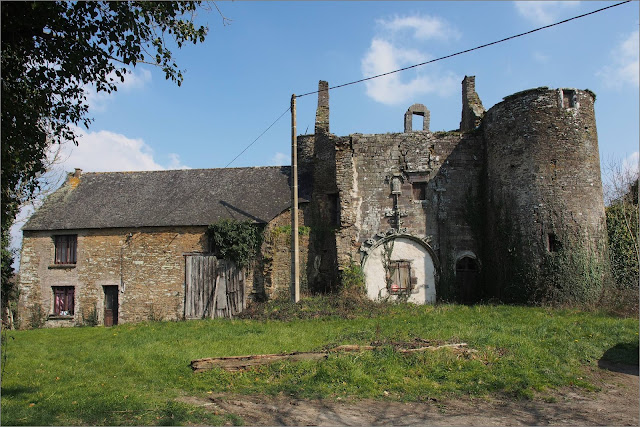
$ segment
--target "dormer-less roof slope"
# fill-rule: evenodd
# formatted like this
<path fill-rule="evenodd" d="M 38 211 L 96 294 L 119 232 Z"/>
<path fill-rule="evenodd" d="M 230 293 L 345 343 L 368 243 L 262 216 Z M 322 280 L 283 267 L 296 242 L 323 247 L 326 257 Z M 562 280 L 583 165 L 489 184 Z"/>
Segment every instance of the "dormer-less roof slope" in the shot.
<path fill-rule="evenodd" d="M 73 178 L 46 199 L 42 207 L 36 211 L 22 229 L 28 231 L 136 227 L 208 225 L 225 218 L 265 223 L 290 207 L 290 167 L 261 167 L 218 169 L 198 169 L 134 172 L 83 173 L 75 184 Z"/>

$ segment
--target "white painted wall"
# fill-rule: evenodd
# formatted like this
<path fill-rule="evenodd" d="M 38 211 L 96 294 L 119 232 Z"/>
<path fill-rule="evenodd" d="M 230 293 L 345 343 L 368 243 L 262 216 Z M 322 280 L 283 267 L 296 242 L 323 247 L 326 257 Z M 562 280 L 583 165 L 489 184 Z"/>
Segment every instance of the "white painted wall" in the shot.
<path fill-rule="evenodd" d="M 411 262 L 411 275 L 417 278 L 417 282 L 408 301 L 417 304 L 435 303 L 436 299 L 435 278 L 435 269 L 433 261 L 429 253 L 424 246 L 414 240 L 404 237 L 395 238 L 390 260 L 395 261 L 405 260 Z M 383 263 L 384 244 L 380 244 L 371 250 L 364 261 L 363 267 L 368 297 L 373 300 L 385 299 L 389 296 L 386 286 L 386 274 Z"/>

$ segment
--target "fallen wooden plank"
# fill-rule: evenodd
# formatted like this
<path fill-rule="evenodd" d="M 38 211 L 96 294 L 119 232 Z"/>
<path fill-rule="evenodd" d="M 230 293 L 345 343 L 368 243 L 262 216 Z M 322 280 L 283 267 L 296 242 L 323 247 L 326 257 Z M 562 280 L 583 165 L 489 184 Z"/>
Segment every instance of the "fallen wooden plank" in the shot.
<path fill-rule="evenodd" d="M 248 368 L 254 366 L 267 364 L 282 360 L 318 360 L 326 357 L 328 352 L 295 352 L 297 353 L 275 354 L 270 354 L 243 356 L 198 359 L 191 362 L 191 366 L 194 372 L 201 372 L 209 370 L 215 367 L 219 367 L 228 371 L 236 371 Z"/>
<path fill-rule="evenodd" d="M 327 351 L 317 352 L 299 352 L 276 354 L 251 355 L 196 359 L 191 361 L 191 366 L 194 372 L 203 372 L 218 367 L 228 371 L 236 371 L 246 369 L 255 366 L 263 365 L 283 360 L 289 360 L 293 361 L 304 360 L 317 360 L 325 358 L 331 353 L 342 352 L 369 351 L 380 346 L 341 345 Z M 411 349 L 403 349 L 397 350 L 401 353 L 411 353 L 437 350 L 443 348 L 462 349 L 468 345 L 465 343 L 458 343 L 454 344 L 446 344 L 435 346 L 428 346 Z M 465 351 L 476 351 L 464 348 Z"/>
<path fill-rule="evenodd" d="M 416 348 L 407 349 L 403 349 L 397 350 L 401 353 L 423 352 L 428 350 L 431 351 L 437 350 L 443 348 L 451 348 L 456 349 L 465 348 L 467 345 L 467 343 L 458 343 L 454 344 L 445 344 L 437 346 L 428 346 Z"/>

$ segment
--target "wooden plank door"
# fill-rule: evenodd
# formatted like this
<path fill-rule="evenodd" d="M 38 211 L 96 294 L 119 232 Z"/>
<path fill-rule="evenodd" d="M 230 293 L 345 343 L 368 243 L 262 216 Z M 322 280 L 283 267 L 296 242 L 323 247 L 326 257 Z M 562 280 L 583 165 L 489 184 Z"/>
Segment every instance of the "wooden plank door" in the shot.
<path fill-rule="evenodd" d="M 105 296 L 104 303 L 104 325 L 109 326 L 118 325 L 118 286 L 104 286 L 104 292 Z"/>

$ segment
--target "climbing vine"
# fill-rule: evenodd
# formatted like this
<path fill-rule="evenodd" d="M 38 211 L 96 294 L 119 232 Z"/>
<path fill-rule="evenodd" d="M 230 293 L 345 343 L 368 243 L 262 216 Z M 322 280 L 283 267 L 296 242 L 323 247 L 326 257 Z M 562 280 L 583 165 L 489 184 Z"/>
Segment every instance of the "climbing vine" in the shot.
<path fill-rule="evenodd" d="M 208 234 L 211 252 L 221 258 L 233 261 L 240 268 L 245 268 L 254 260 L 262 240 L 262 236 L 263 226 L 249 221 L 240 221 L 228 219 L 224 219 L 216 223 L 212 224 L 208 227 Z"/>
<path fill-rule="evenodd" d="M 391 269 L 391 257 L 393 250 L 395 240 L 391 239 L 382 243 L 383 244 L 382 262 L 385 272 L 385 278 L 387 290 L 391 295 L 391 287 L 393 283 L 393 275 Z"/>

